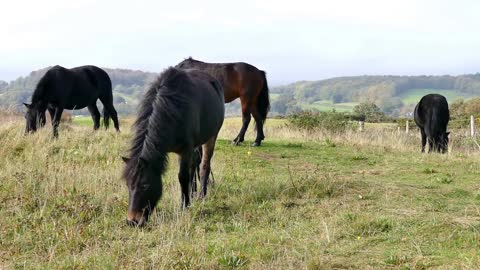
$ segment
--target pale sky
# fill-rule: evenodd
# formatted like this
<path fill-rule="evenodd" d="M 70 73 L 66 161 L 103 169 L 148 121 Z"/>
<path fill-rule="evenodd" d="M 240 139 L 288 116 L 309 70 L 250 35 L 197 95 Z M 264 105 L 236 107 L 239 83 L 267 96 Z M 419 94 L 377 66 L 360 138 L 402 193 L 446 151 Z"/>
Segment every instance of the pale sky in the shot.
<path fill-rule="evenodd" d="M 300 80 L 313 80 L 341 76 L 364 75 L 420 75 L 462 74 L 480 72 L 480 1 L 474 0 L 443 1 L 439 0 L 413 0 L 391 1 L 387 0 L 283 1 L 275 0 L 253 1 L 248 0 L 236 1 L 156 1 L 88 0 L 76 1 L 54 0 L 17 0 L 1 2 L 0 7 L 0 80 L 11 80 L 37 69 L 57 64 L 69 67 L 91 64 L 103 67 L 136 69 L 159 72 L 189 56 L 208 62 L 225 62 L 242 61 L 250 63 L 267 72 L 269 80 L 272 85 Z"/>

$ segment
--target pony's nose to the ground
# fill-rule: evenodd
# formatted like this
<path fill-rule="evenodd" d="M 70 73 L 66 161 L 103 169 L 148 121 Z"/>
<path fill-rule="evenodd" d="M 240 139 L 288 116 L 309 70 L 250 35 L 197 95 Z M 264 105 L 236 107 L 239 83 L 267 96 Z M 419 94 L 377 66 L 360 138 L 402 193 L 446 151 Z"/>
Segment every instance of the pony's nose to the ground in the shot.
<path fill-rule="evenodd" d="M 127 225 L 132 226 L 137 226 L 138 222 L 136 220 L 132 220 L 126 219 L 126 221 Z"/>

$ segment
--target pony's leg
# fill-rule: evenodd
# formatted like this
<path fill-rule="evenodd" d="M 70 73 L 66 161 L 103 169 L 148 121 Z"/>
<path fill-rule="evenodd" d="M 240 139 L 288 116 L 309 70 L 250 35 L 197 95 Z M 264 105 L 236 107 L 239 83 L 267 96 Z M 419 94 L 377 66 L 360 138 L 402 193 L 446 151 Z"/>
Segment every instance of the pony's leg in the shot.
<path fill-rule="evenodd" d="M 48 111 L 51 119 L 52 127 L 54 122 L 55 108 L 51 107 L 50 107 L 49 106 Z"/>
<path fill-rule="evenodd" d="M 114 123 L 114 126 L 118 133 L 120 131 L 119 129 L 119 125 L 118 116 L 116 111 L 113 105 L 113 98 L 110 94 L 110 96 L 100 96 L 100 100 L 102 103 L 104 107 L 104 122 L 105 128 L 108 128 L 108 117 L 111 117 Z"/>
<path fill-rule="evenodd" d="M 256 109 L 254 109 L 252 113 L 253 116 L 256 124 L 256 131 L 257 133 L 255 141 L 252 145 L 253 146 L 260 146 L 263 139 L 265 138 L 263 130 L 263 122 L 260 115 Z"/>
<path fill-rule="evenodd" d="M 190 185 L 192 177 L 191 173 L 192 156 L 193 150 L 192 150 L 185 152 L 180 155 L 179 164 L 179 171 L 178 176 L 181 187 L 182 196 L 181 201 L 182 208 L 187 208 L 190 204 Z"/>
<path fill-rule="evenodd" d="M 117 112 L 113 106 L 113 104 L 112 103 L 108 104 L 103 103 L 105 104 L 103 104 L 104 107 L 108 112 L 113 121 L 113 125 L 117 131 L 120 131 L 120 125 L 118 123 L 118 117 Z"/>
<path fill-rule="evenodd" d="M 434 143 L 432 138 L 427 138 L 429 146 L 429 148 L 428 153 L 432 152 L 434 149 Z"/>
<path fill-rule="evenodd" d="M 58 138 L 58 127 L 60 123 L 61 117 L 63 110 L 63 108 L 61 107 L 56 107 L 53 120 L 52 122 L 53 124 L 53 136 L 56 138 Z"/>
<path fill-rule="evenodd" d="M 421 152 L 423 153 L 425 152 L 425 148 L 427 140 L 427 137 L 424 130 L 422 129 L 424 128 L 419 129 L 421 130 L 421 138 L 422 142 L 421 140 L 422 145 Z"/>
<path fill-rule="evenodd" d="M 242 127 L 239 133 L 236 138 L 232 141 L 232 144 L 237 145 L 244 141 L 244 137 L 246 132 L 248 128 L 248 126 L 251 120 L 251 117 L 250 110 L 248 110 L 247 106 L 242 104 L 242 123 L 243 121 Z"/>
<path fill-rule="evenodd" d="M 198 177 L 200 181 L 200 166 L 202 154 L 202 148 L 201 146 L 194 149 L 194 150 L 192 158 L 192 164 L 190 172 L 191 174 L 192 181 L 191 186 L 192 192 L 196 193 L 197 191 L 197 177 Z"/>
<path fill-rule="evenodd" d="M 117 113 L 113 105 L 114 104 L 110 104 L 108 105 L 107 106 L 107 110 L 108 110 L 111 117 L 114 123 L 114 126 L 117 132 L 119 132 L 120 131 L 119 126 L 119 122 Z"/>
<path fill-rule="evenodd" d="M 100 126 L 100 118 L 101 116 L 99 111 L 96 105 L 97 104 L 93 104 L 89 106 L 88 105 L 88 109 L 92 117 L 94 124 L 94 130 L 98 130 Z"/>
<path fill-rule="evenodd" d="M 201 190 L 200 197 L 203 198 L 207 195 L 207 188 L 209 181 L 209 177 L 211 170 L 211 159 L 212 159 L 216 141 L 216 136 L 215 136 L 210 139 L 204 144 L 202 146 L 202 150 L 203 154 L 202 158 L 202 162 L 200 166 L 200 172 Z"/>

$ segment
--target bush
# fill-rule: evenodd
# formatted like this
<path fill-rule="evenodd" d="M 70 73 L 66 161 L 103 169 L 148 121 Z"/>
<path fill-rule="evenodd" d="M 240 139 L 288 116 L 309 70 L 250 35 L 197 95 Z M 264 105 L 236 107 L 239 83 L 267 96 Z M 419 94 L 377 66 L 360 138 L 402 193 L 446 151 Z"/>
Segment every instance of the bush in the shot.
<path fill-rule="evenodd" d="M 305 111 L 299 113 L 293 114 L 288 117 L 289 124 L 294 127 L 297 128 L 309 130 L 321 129 L 326 130 L 338 132 L 343 131 L 349 126 L 348 118 L 345 114 L 332 111 L 333 112 L 319 112 Z"/>
<path fill-rule="evenodd" d="M 353 112 L 358 118 L 362 118 L 367 122 L 380 122 L 385 121 L 386 116 L 385 115 L 375 103 L 371 102 L 364 102 L 357 105 L 353 108 Z"/>

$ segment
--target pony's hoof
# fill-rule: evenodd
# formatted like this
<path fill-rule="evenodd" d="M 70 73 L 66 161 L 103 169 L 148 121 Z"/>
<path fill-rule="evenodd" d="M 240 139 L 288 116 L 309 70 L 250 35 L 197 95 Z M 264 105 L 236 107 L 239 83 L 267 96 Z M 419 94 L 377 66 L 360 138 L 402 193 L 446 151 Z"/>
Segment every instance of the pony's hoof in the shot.
<path fill-rule="evenodd" d="M 261 143 L 259 142 L 254 142 L 251 146 L 253 147 L 257 147 L 261 146 Z"/>
<path fill-rule="evenodd" d="M 233 140 L 232 143 L 232 145 L 237 146 L 241 143 L 237 140 Z"/>

